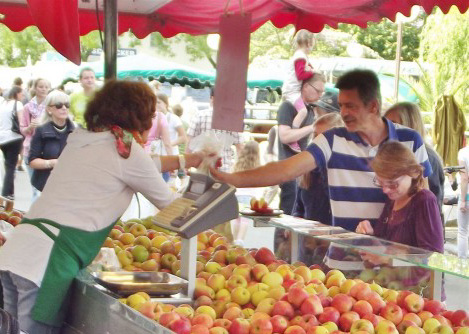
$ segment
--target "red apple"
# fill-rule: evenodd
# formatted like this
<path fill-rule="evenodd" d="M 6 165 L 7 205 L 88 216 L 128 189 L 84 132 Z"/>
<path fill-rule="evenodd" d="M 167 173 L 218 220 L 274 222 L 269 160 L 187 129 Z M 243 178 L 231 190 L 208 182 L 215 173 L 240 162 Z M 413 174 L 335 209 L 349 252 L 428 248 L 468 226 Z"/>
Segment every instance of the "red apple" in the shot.
<path fill-rule="evenodd" d="M 396 304 L 402 308 L 406 308 L 405 302 L 404 301 L 407 296 L 411 294 L 413 294 L 413 292 L 408 290 L 401 290 L 403 291 L 399 291 L 397 296 L 396 303 Z"/>
<path fill-rule="evenodd" d="M 273 332 L 273 327 L 271 323 L 269 318 L 259 318 L 252 321 L 250 330 L 250 334 L 272 334 Z"/>
<path fill-rule="evenodd" d="M 192 328 L 190 321 L 186 318 L 182 318 L 177 320 L 172 321 L 169 325 L 169 329 L 171 330 L 177 334 L 190 334 L 191 332 L 191 326 Z"/>
<path fill-rule="evenodd" d="M 408 327 L 413 326 L 417 326 L 417 324 L 412 321 L 404 319 L 404 320 L 401 321 L 396 327 L 400 334 L 405 334 L 406 331 Z"/>
<path fill-rule="evenodd" d="M 424 301 L 422 297 L 421 296 L 414 293 L 411 293 L 405 297 L 403 303 L 405 307 L 406 310 L 410 312 L 417 313 L 423 310 L 424 306 Z"/>
<path fill-rule="evenodd" d="M 276 260 L 275 256 L 271 250 L 265 247 L 261 247 L 256 253 L 254 257 L 257 262 L 260 263 L 267 265 L 268 265 Z"/>
<path fill-rule="evenodd" d="M 333 322 L 337 324 L 340 316 L 339 310 L 338 312 L 334 307 L 326 307 L 325 309 L 324 307 L 323 313 L 320 314 L 318 318 L 319 322 L 322 324 L 329 321 Z"/>
<path fill-rule="evenodd" d="M 162 313 L 159 318 L 159 322 L 162 326 L 167 327 L 168 327 L 171 322 L 175 320 L 181 319 L 181 317 L 178 313 L 174 312 L 164 312 L 166 313 Z"/>
<path fill-rule="evenodd" d="M 272 316 L 279 315 L 285 316 L 288 320 L 289 319 L 293 318 L 294 314 L 294 310 L 291 304 L 286 301 L 277 301 L 274 305 L 272 311 Z"/>
<path fill-rule="evenodd" d="M 366 301 L 368 301 L 372 307 L 373 308 L 373 312 L 374 314 L 378 314 L 381 310 L 381 309 L 385 307 L 386 303 L 377 292 L 373 292 L 368 295 Z"/>
<path fill-rule="evenodd" d="M 323 311 L 323 307 L 320 298 L 316 295 L 312 295 L 305 299 L 301 305 L 300 309 L 302 314 L 311 314 L 316 316 L 322 313 Z"/>
<path fill-rule="evenodd" d="M 229 329 L 231 325 L 231 321 L 227 319 L 216 319 L 213 323 L 213 327 L 221 327 L 226 329 L 227 330 Z"/>
<path fill-rule="evenodd" d="M 331 306 L 337 309 L 341 314 L 347 312 L 351 310 L 353 306 L 353 301 L 351 297 L 345 294 L 343 294 L 339 293 L 332 298 Z"/>
<path fill-rule="evenodd" d="M 388 302 L 385 307 L 381 310 L 380 315 L 384 318 L 390 321 L 396 325 L 397 325 L 402 321 L 403 315 L 402 309 L 396 304 L 391 302 Z"/>
<path fill-rule="evenodd" d="M 445 311 L 445 306 L 442 302 L 434 300 L 427 300 L 424 302 L 424 306 L 423 309 L 430 312 L 434 315 L 440 314 L 441 313 Z"/>
<path fill-rule="evenodd" d="M 274 315 L 270 320 L 272 327 L 274 333 L 278 333 L 280 334 L 284 332 L 289 325 L 288 319 L 286 317 L 279 315 Z"/>
<path fill-rule="evenodd" d="M 469 326 L 469 324 L 465 324 L 469 322 L 468 318 L 468 314 L 463 310 L 458 310 L 454 312 L 453 313 L 450 320 L 451 320 L 452 325 L 456 327 L 467 326 Z"/>
<path fill-rule="evenodd" d="M 356 312 L 352 311 L 349 311 L 342 314 L 341 315 L 338 322 L 339 327 L 342 331 L 349 332 L 354 322 L 360 320 L 360 316 Z"/>
<path fill-rule="evenodd" d="M 250 330 L 250 324 L 248 320 L 241 318 L 237 318 L 233 320 L 232 321 L 232 322 L 229 329 L 229 333 L 232 334 L 249 334 Z"/>
<path fill-rule="evenodd" d="M 294 306 L 294 307 L 299 308 L 302 304 L 309 296 L 308 292 L 302 288 L 299 287 L 295 287 L 291 286 L 287 294 L 288 302 Z"/>
<path fill-rule="evenodd" d="M 371 305 L 368 301 L 363 300 L 359 300 L 353 305 L 352 310 L 353 311 L 357 312 L 361 318 L 368 314 L 373 314 L 373 309 Z"/>

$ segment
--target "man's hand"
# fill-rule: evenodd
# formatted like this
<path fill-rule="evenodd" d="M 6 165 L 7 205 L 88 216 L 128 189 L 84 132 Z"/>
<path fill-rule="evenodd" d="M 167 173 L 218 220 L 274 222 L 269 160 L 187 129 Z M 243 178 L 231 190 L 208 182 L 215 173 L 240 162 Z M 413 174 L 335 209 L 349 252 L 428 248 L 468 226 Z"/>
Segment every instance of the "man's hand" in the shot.
<path fill-rule="evenodd" d="M 355 232 L 357 233 L 364 234 L 373 235 L 374 233 L 373 227 L 372 227 L 370 222 L 367 220 L 363 220 L 365 221 L 361 221 L 358 225 Z"/>

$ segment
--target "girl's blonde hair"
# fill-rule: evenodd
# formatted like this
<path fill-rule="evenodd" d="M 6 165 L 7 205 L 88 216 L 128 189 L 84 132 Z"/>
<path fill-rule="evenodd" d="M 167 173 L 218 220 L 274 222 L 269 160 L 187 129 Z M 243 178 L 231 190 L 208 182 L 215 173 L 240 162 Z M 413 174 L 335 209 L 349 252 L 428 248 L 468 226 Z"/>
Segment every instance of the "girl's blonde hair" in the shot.
<path fill-rule="evenodd" d="M 294 43 L 295 48 L 298 48 L 313 43 L 315 39 L 314 34 L 309 31 L 305 29 L 301 29 L 295 34 Z"/>
<path fill-rule="evenodd" d="M 399 102 L 390 107 L 385 113 L 384 117 L 393 112 L 397 112 L 401 120 L 401 124 L 417 131 L 424 140 L 425 136 L 425 131 L 423 122 L 419 108 L 417 105 L 409 102 Z"/>
<path fill-rule="evenodd" d="M 313 124 L 313 126 L 327 124 L 329 129 L 336 127 L 340 127 L 344 126 L 344 123 L 339 113 L 332 112 L 334 113 L 330 113 L 320 116 Z M 310 187 L 311 183 L 311 172 L 307 172 L 299 177 L 298 180 L 298 186 L 303 189 L 307 189 Z"/>
<path fill-rule="evenodd" d="M 388 141 L 381 145 L 375 157 L 371 162 L 370 165 L 374 172 L 380 177 L 390 180 L 392 180 L 404 175 L 409 175 L 412 179 L 411 186 L 408 192 L 409 197 L 413 195 L 423 188 L 424 183 L 423 174 L 423 168 L 417 161 L 413 152 L 402 143 L 395 141 Z"/>
<path fill-rule="evenodd" d="M 242 149 L 235 164 L 233 168 L 233 172 L 242 171 L 255 168 L 260 166 L 259 144 L 256 141 L 252 140 L 246 143 Z"/>

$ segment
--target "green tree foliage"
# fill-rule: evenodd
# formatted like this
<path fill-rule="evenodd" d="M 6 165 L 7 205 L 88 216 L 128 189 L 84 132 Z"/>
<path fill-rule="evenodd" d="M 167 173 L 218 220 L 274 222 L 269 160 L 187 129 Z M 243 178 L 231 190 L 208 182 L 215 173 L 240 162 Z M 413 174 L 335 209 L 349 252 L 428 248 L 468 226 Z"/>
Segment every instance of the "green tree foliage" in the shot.
<path fill-rule="evenodd" d="M 442 94 L 454 94 L 458 103 L 464 108 L 466 112 L 469 111 L 469 65 L 468 61 L 469 57 L 469 11 L 462 15 L 454 6 L 447 14 L 443 14 L 440 9 L 436 9 L 434 13 L 428 17 L 427 22 L 422 32 L 420 50 L 422 60 L 430 63 L 434 65 L 435 71 L 434 77 L 441 83 L 433 83 L 432 85 L 440 88 L 433 92 L 435 99 Z"/>
<path fill-rule="evenodd" d="M 97 31 L 92 31 L 86 35 L 80 37 L 81 55 L 81 60 L 86 62 L 93 49 L 98 48 L 102 48 L 101 41 L 99 34 L 99 31 L 95 30 Z"/>
<path fill-rule="evenodd" d="M 365 30 L 355 25 L 343 24 L 339 24 L 339 30 L 351 34 L 358 43 L 365 45 L 377 52 L 383 59 L 392 60 L 396 58 L 397 36 L 397 25 L 388 19 L 384 19 L 377 23 L 370 23 Z M 412 22 L 403 24 L 403 31 L 401 55 L 401 59 L 407 61 L 412 61 L 418 58 L 419 54 L 419 36 L 426 16 L 423 12 L 417 19 Z"/>
<path fill-rule="evenodd" d="M 26 66 L 28 57 L 30 55 L 32 63 L 33 63 L 40 59 L 42 54 L 43 53 L 51 49 L 50 45 L 45 41 L 42 35 L 36 27 L 29 27 L 20 32 L 13 32 L 4 25 L 0 24 L 0 39 L 2 42 L 2 46 L 0 49 L 0 64 L 12 67 Z"/>
<path fill-rule="evenodd" d="M 192 61 L 205 58 L 209 61 L 214 68 L 216 68 L 216 54 L 207 44 L 207 35 L 193 36 L 186 34 L 179 34 L 173 38 L 175 42 L 180 42 L 185 43 L 186 52 L 190 55 L 190 60 Z"/>

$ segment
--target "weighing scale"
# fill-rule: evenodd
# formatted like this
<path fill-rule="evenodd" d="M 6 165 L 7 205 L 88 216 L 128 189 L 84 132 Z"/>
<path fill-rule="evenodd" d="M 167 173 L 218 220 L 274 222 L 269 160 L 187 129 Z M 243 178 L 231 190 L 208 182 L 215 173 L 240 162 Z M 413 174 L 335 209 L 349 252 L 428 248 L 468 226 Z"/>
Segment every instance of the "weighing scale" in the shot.
<path fill-rule="evenodd" d="M 182 237 L 181 262 L 181 276 L 188 281 L 187 291 L 185 291 L 188 297 L 192 298 L 195 287 L 197 247 L 197 234 L 238 217 L 239 215 L 237 198 L 235 197 L 236 188 L 230 185 L 218 182 L 211 177 L 207 175 L 196 173 L 192 173 L 187 187 L 182 196 L 174 201 L 169 205 L 158 213 L 152 220 L 153 223 L 163 228 L 176 232 Z"/>

